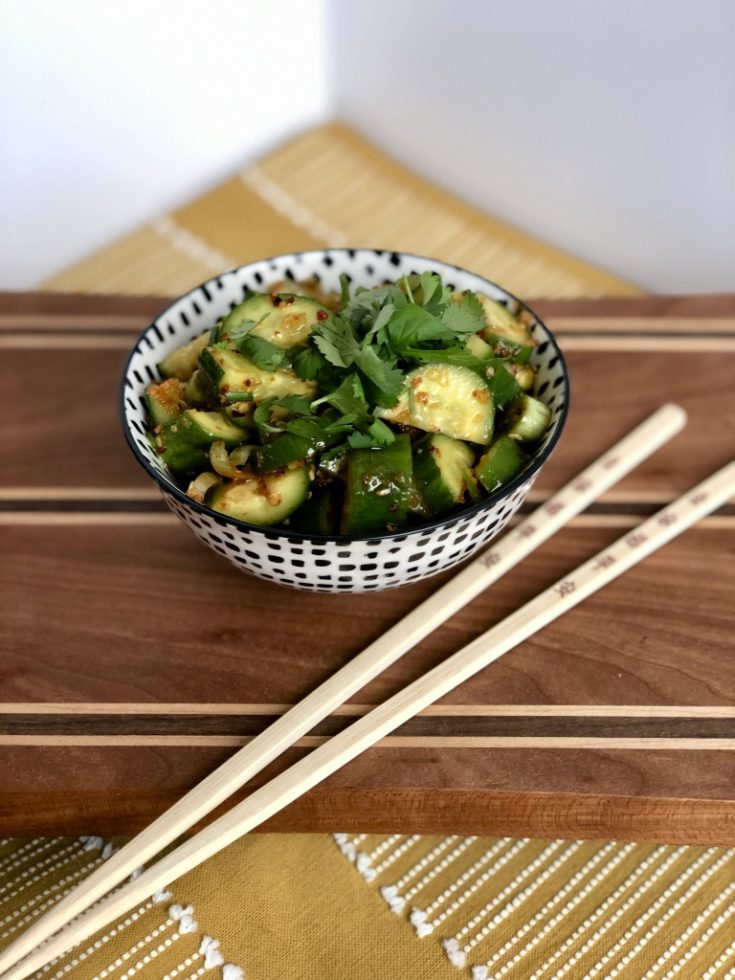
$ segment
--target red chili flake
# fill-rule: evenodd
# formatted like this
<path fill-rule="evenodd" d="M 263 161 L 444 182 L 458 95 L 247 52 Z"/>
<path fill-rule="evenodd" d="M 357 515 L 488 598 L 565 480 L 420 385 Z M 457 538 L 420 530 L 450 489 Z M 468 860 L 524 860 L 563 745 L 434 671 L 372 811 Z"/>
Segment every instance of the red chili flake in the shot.
<path fill-rule="evenodd" d="M 318 321 L 323 321 L 327 320 L 329 315 L 326 311 L 322 310 L 318 310 L 316 316 Z"/>

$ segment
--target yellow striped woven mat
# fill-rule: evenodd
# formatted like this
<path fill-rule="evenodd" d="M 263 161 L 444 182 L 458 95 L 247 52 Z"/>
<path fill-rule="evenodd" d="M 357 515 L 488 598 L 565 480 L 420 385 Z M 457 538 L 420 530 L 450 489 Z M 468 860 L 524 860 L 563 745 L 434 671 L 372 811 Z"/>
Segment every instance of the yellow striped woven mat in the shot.
<path fill-rule="evenodd" d="M 592 842 L 337 834 L 333 835 L 252 835 L 231 847 L 41 973 L 45 980 L 73 977 L 82 980 L 188 980 L 208 976 L 218 980 L 281 980 L 285 977 L 372 980 L 376 978 L 506 978 L 518 980 L 594 977 L 718 980 L 735 979 L 735 852 L 723 849 Z M 332 124 L 306 133 L 195 201 L 156 220 L 45 282 L 45 288 L 91 292 L 178 293 L 215 273 L 251 259 L 293 249 L 346 244 L 416 251 L 465 265 L 528 297 L 635 294 L 638 288 L 526 236 L 442 192 L 383 155 L 342 124 Z M 8 942 L 112 852 L 113 844 L 93 838 L 0 841 L 0 946 Z"/>

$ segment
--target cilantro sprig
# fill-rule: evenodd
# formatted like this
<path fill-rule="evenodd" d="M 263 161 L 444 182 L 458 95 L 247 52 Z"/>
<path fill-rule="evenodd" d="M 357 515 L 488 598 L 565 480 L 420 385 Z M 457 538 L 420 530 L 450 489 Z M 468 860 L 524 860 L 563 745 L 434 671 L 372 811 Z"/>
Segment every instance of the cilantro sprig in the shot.
<path fill-rule="evenodd" d="M 395 437 L 391 429 L 377 417 L 379 409 L 394 406 L 404 387 L 406 373 L 419 364 L 439 362 L 468 366 L 488 380 L 497 370 L 503 379 L 506 373 L 497 366 L 497 360 L 479 358 L 466 351 L 466 338 L 486 326 L 481 304 L 472 293 L 454 294 L 435 273 L 426 272 L 370 289 L 358 288 L 351 295 L 348 277 L 341 277 L 341 309 L 313 325 L 310 345 L 286 351 L 252 334 L 253 323 L 244 324 L 237 341 L 240 350 L 259 368 L 270 371 L 290 366 L 299 378 L 317 383 L 319 396 L 306 407 L 286 398 L 259 406 L 253 417 L 263 437 L 271 439 L 287 432 L 323 444 L 333 443 L 338 435 L 344 445 L 358 449 L 389 445 Z"/>

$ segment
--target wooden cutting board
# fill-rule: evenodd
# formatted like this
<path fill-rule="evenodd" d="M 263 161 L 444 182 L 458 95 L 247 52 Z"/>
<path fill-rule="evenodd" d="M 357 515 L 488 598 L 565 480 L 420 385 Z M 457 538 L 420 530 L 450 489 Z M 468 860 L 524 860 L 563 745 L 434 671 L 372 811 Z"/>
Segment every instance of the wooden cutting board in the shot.
<path fill-rule="evenodd" d="M 447 576 L 380 594 L 330 596 L 295 592 L 246 576 L 197 543 L 166 509 L 125 446 L 117 418 L 117 384 L 125 356 L 137 333 L 166 300 L 28 294 L 0 295 L 1 388 L 0 564 L 0 834 L 125 833 L 136 830 L 435 589 Z M 735 843 L 735 507 L 729 505 L 486 670 L 267 823 L 270 830 L 456 833 Z M 567 430 L 526 506 L 532 508 L 663 402 L 675 399 L 691 414 L 688 429 L 586 513 L 367 688 L 255 780 L 257 785 L 503 617 L 644 517 L 731 458 L 735 447 L 735 296 L 537 303 L 560 339 L 571 370 L 572 408 Z"/>

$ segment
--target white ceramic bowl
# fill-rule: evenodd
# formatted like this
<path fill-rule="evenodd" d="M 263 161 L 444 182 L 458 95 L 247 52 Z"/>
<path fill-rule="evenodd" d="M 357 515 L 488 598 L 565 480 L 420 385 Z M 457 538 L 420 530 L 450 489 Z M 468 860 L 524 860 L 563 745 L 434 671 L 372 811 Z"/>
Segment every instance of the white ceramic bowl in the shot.
<path fill-rule="evenodd" d="M 281 280 L 303 281 L 317 275 L 326 291 L 339 290 L 339 274 L 347 272 L 354 286 L 372 287 L 408 274 L 434 270 L 454 289 L 480 291 L 502 302 L 516 302 L 515 297 L 486 279 L 443 262 L 410 254 L 366 249 L 330 249 L 285 255 L 254 262 L 211 279 L 174 302 L 141 335 L 126 364 L 121 387 L 121 413 L 126 439 L 138 461 L 157 483 L 168 506 L 199 539 L 241 569 L 293 588 L 329 592 L 357 592 L 394 587 L 435 574 L 466 559 L 499 533 L 519 507 L 561 434 L 567 412 L 568 380 L 564 359 L 550 331 L 534 315 L 533 336 L 538 342 L 532 360 L 537 369 L 536 395 L 551 408 L 552 421 L 525 470 L 508 485 L 478 504 L 416 528 L 369 537 L 307 536 L 286 529 L 258 527 L 225 516 L 190 500 L 147 441 L 144 390 L 149 382 L 159 380 L 156 366 L 167 353 L 215 323 L 251 291 L 260 291 Z"/>

